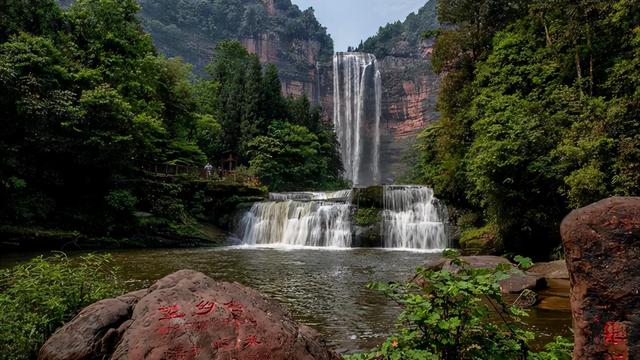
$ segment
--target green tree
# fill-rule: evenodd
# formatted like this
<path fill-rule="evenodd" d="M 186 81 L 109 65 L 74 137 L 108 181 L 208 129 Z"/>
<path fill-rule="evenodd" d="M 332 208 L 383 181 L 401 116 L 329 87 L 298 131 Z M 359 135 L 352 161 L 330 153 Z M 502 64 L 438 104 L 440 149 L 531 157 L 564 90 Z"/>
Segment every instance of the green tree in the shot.
<path fill-rule="evenodd" d="M 250 163 L 251 167 L 261 179 L 265 183 L 273 190 L 296 189 L 306 189 L 311 188 L 317 179 L 322 176 L 322 172 L 326 165 L 320 154 L 320 146 L 317 136 L 312 133 L 305 127 L 281 121 L 275 121 L 270 127 L 268 135 L 255 138 L 249 145 L 251 159 Z"/>
<path fill-rule="evenodd" d="M 432 185 L 439 195 L 463 213 L 484 220 L 476 226 L 488 225 L 497 228 L 507 250 L 545 257 L 558 241 L 557 226 L 569 210 L 608 196 L 638 194 L 638 131 L 637 82 L 638 28 L 640 21 L 634 6 L 625 1 L 603 2 L 584 0 L 560 4 L 553 1 L 539 0 L 534 2 L 472 1 L 439 1 L 440 22 L 456 24 L 439 32 L 434 51 L 434 68 L 443 75 L 438 105 L 443 118 L 421 134 L 417 148 L 419 157 L 417 173 L 421 181 Z"/>

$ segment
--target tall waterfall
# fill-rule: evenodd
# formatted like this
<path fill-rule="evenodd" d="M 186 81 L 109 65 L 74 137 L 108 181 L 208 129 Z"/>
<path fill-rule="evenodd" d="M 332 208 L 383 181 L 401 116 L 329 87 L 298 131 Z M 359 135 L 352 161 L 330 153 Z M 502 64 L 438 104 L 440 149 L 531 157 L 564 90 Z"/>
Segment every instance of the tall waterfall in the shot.
<path fill-rule="evenodd" d="M 351 239 L 350 204 L 324 201 L 308 201 L 286 200 L 284 201 L 273 201 L 254 204 L 250 211 L 245 214 L 240 225 L 240 236 L 244 245 L 280 245 L 330 247 L 351 247 Z"/>
<path fill-rule="evenodd" d="M 385 186 L 383 198 L 384 203 L 383 222 L 383 240 L 386 248 L 422 249 L 427 250 L 444 249 L 448 247 L 448 237 L 446 233 L 446 225 L 447 217 L 446 208 L 434 197 L 433 190 L 422 186 Z"/>
<path fill-rule="evenodd" d="M 382 88 L 381 77 L 376 58 L 373 54 L 359 53 L 336 53 L 333 60 L 334 84 L 334 122 L 341 149 L 343 163 L 345 170 L 345 177 L 352 182 L 354 186 L 363 186 L 379 184 L 381 180 L 379 167 L 380 157 L 380 128 Z"/>

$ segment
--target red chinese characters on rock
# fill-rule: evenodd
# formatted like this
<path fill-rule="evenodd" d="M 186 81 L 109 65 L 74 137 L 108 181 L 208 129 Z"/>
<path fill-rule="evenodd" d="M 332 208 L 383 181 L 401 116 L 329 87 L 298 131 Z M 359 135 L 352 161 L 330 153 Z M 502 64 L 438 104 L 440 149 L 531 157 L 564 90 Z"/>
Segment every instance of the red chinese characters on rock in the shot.
<path fill-rule="evenodd" d="M 251 335 L 245 340 L 243 348 L 252 347 L 262 344 L 263 343 L 259 341 L 255 335 Z"/>
<path fill-rule="evenodd" d="M 159 319 L 162 320 L 168 320 L 178 318 L 183 318 L 186 316 L 184 313 L 180 313 L 180 306 L 178 305 L 172 305 L 170 306 L 160 307 L 159 311 L 164 316 Z"/>
<path fill-rule="evenodd" d="M 604 344 L 607 346 L 608 352 L 604 359 L 609 360 L 628 360 L 627 330 L 625 324 L 611 321 L 606 323 L 604 329 Z"/>
<path fill-rule="evenodd" d="M 181 326 L 177 324 L 175 324 L 173 325 L 163 326 L 159 327 L 156 331 L 159 335 L 165 335 L 171 333 L 172 333 L 181 329 Z"/>
<path fill-rule="evenodd" d="M 238 302 L 236 301 L 231 301 L 229 302 L 224 304 L 224 307 L 230 312 L 235 315 L 243 314 L 244 310 L 244 306 Z"/>
<path fill-rule="evenodd" d="M 220 305 L 214 301 L 209 301 L 203 300 L 194 305 L 194 309 L 188 313 L 190 318 L 186 320 L 187 315 L 181 311 L 180 305 L 172 305 L 159 308 L 161 315 L 161 326 L 156 330 L 158 334 L 163 335 L 171 334 L 172 337 L 177 337 L 181 333 L 204 333 L 218 320 L 208 317 L 213 316 L 218 308 L 222 309 L 227 314 L 226 318 L 222 319 L 222 323 L 227 326 L 234 325 L 237 334 L 241 325 L 246 324 L 256 326 L 257 322 L 255 319 L 247 317 L 245 313 L 245 307 L 240 302 L 233 300 Z M 256 335 L 248 335 L 243 341 L 240 336 L 217 339 L 211 343 L 211 348 L 217 352 L 222 351 L 227 351 L 242 350 L 258 346 L 262 344 Z M 176 360 L 190 360 L 196 358 L 200 349 L 195 347 L 186 349 L 179 346 L 169 349 L 165 355 L 167 359 Z M 163 321 L 180 319 L 180 321 L 173 321 L 170 323 Z"/>
<path fill-rule="evenodd" d="M 196 305 L 197 311 L 192 315 L 197 316 L 202 316 L 207 315 L 215 311 L 218 305 L 214 302 L 206 301 L 202 301 Z"/>

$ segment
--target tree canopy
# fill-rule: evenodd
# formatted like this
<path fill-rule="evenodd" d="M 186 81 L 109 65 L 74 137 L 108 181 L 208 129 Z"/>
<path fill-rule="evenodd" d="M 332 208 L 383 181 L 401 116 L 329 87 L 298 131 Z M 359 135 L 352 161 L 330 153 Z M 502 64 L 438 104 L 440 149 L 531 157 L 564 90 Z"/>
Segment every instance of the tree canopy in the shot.
<path fill-rule="evenodd" d="M 271 136 L 278 141 L 290 141 L 291 152 L 301 151 L 313 165 L 314 178 L 309 179 L 307 170 L 292 169 L 285 182 L 260 166 L 249 170 L 277 189 L 302 189 L 339 182 L 341 170 L 334 133 L 305 98 L 289 99 L 283 97 L 277 69 L 272 65 L 263 66 L 236 41 L 224 41 L 220 43 L 208 68 L 210 79 L 199 79 L 193 75 L 190 66 L 175 58 L 168 59 L 157 54 L 149 35 L 144 32 L 137 14 L 139 7 L 135 0 L 78 0 L 63 10 L 53 0 L 11 1 L 1 16 L 7 20 L 0 22 L 0 120 L 3 130 L 0 135 L 0 220 L 17 223 L 56 222 L 79 225 L 101 223 L 108 204 L 135 204 L 135 200 L 129 201 L 122 184 L 142 176 L 140 170 L 143 164 L 165 164 L 203 166 L 209 161 L 217 166 L 228 155 L 238 156 L 240 166 L 263 163 L 252 158 L 262 156 L 250 146 L 258 139 Z M 293 167 L 288 158 L 272 159 L 280 167 Z M 308 142 L 290 139 L 300 134 L 310 139 L 313 152 L 307 151 Z M 272 133 L 274 121 L 284 130 Z M 303 168 L 308 165 L 303 162 L 296 165 Z"/>
<path fill-rule="evenodd" d="M 419 174 L 421 181 L 433 185 L 438 193 L 458 209 L 462 219 L 477 219 L 463 225 L 469 227 L 496 224 L 506 250 L 543 254 L 558 243 L 558 224 L 568 211 L 611 195 L 640 195 L 640 112 L 638 95 L 640 40 L 640 13 L 636 2 L 622 1 L 603 2 L 584 0 L 561 3 L 546 0 L 528 1 L 460 1 L 440 0 L 438 9 L 441 22 L 453 24 L 440 30 L 434 50 L 434 66 L 443 76 L 439 105 L 443 119 L 421 133 Z"/>

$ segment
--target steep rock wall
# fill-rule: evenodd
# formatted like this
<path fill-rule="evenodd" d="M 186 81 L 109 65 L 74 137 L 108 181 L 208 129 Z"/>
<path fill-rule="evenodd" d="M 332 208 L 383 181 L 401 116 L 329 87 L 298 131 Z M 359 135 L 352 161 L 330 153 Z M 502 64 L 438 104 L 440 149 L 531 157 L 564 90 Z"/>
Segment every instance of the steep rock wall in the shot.
<path fill-rule="evenodd" d="M 429 125 L 439 118 L 436 108 L 437 97 L 440 84 L 439 76 L 432 70 L 431 59 L 433 40 L 422 41 L 418 48 L 407 49 L 406 44 L 387 56 L 378 59 L 379 68 L 381 72 L 383 93 L 382 98 L 381 143 L 381 172 L 383 184 L 392 184 L 406 173 L 411 163 L 410 151 L 417 140 L 417 135 Z M 323 63 L 318 74 L 320 82 L 320 103 L 328 119 L 333 120 L 333 72 L 331 64 Z"/>
<path fill-rule="evenodd" d="M 415 143 L 418 134 L 430 124 L 436 121 L 439 116 L 436 110 L 437 95 L 440 83 L 438 75 L 433 71 L 431 63 L 431 42 L 424 42 L 421 46 L 421 50 L 417 56 L 405 57 L 390 55 L 380 60 L 380 67 L 382 75 L 383 92 L 382 103 L 382 132 L 381 155 L 383 182 L 390 184 L 406 173 L 411 163 L 410 151 Z"/>

